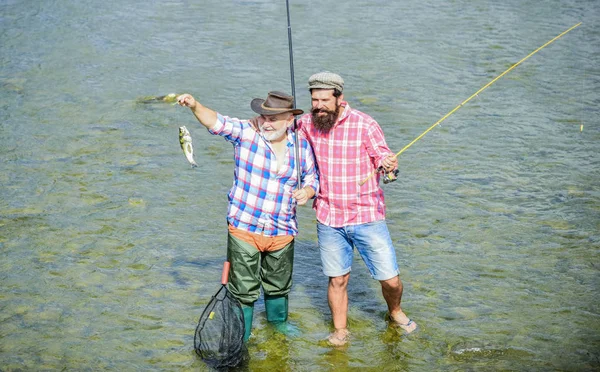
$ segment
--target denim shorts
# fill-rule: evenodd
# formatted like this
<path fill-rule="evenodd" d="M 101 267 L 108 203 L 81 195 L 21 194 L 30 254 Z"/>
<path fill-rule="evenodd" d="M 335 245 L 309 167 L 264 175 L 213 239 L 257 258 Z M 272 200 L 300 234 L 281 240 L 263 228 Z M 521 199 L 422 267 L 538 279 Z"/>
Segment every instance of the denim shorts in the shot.
<path fill-rule="evenodd" d="M 361 256 L 373 278 L 377 280 L 387 280 L 397 276 L 399 272 L 395 252 L 386 223 L 383 219 L 375 222 L 338 228 L 328 226 L 317 222 L 317 233 L 323 272 L 326 276 L 333 277 L 342 276 L 350 272 L 353 259 L 353 251 L 355 246 Z"/>

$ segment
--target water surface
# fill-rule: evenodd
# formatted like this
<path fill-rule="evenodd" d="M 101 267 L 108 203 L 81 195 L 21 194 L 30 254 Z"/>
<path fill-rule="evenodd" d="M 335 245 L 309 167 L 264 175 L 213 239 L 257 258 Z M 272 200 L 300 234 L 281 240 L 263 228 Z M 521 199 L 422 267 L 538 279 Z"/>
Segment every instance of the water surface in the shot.
<path fill-rule="evenodd" d="M 600 170 L 599 90 L 600 10 L 594 1 L 549 1 L 529 3 L 506 1 L 395 2 L 381 1 L 326 2 L 290 1 L 298 107 L 309 109 L 308 76 L 324 69 L 338 72 L 346 79 L 345 97 L 351 105 L 370 114 L 381 124 L 391 148 L 396 152 L 489 81 L 547 41 L 580 21 L 582 25 L 526 61 L 447 119 L 400 156 L 401 180 L 386 187 L 388 225 L 394 240 L 404 286 L 403 308 L 422 328 L 412 337 L 402 337 L 384 324 L 385 306 L 378 287 L 359 260 L 355 263 L 350 284 L 350 346 L 336 351 L 323 342 L 332 325 L 326 298 L 326 279 L 320 272 L 313 210 L 301 208 L 290 318 L 301 334 L 290 338 L 275 334 L 266 323 L 262 301 L 257 304 L 248 370 L 330 371 L 598 370 L 600 366 Z M 272 90 L 291 91 L 285 3 L 262 0 L 222 2 L 160 1 L 70 1 L 20 2 L 8 0 L 0 3 L 0 153 L 3 158 L 0 175 L 0 278 L 0 364 L 4 370 L 207 370 L 193 352 L 193 331 L 202 309 L 217 288 L 225 252 L 225 215 L 232 174 L 231 146 L 202 130 L 188 110 L 165 103 L 139 104 L 141 97 L 187 92 L 222 113 L 243 118 L 251 117 L 250 100 Z M 178 145 L 177 128 L 182 124 L 191 129 L 199 168 L 190 169 Z"/>

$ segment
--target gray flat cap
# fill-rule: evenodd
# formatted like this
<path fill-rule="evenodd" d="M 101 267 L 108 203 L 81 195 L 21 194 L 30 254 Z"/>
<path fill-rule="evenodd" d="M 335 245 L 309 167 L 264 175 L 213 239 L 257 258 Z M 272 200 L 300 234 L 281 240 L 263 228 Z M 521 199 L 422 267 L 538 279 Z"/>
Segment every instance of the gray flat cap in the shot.
<path fill-rule="evenodd" d="M 344 80 L 337 74 L 330 72 L 326 71 L 317 73 L 311 76 L 308 81 L 308 85 L 309 89 L 337 89 L 342 93 L 344 85 Z"/>

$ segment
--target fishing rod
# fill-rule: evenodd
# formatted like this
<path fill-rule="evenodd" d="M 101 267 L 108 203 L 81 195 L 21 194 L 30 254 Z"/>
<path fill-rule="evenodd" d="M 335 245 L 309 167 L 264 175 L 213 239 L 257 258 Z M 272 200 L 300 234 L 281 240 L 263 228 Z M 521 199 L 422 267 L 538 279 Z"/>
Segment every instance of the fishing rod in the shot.
<path fill-rule="evenodd" d="M 544 44 L 516 63 L 485 85 L 476 92 L 445 115 L 397 153 L 393 156 L 396 158 L 426 134 L 451 115 L 480 93 L 523 62 L 539 51 L 563 36 L 581 24 L 581 22 L 576 24 Z M 376 174 L 377 168 L 365 179 L 359 182 L 360 187 L 365 184 L 368 180 Z"/>
<path fill-rule="evenodd" d="M 292 36 L 292 32 L 291 27 L 289 5 L 289 0 L 286 0 L 287 19 L 288 31 L 289 58 L 290 62 L 291 87 L 293 99 L 293 108 L 296 109 L 296 102 L 295 85 L 294 74 L 293 57 Z M 297 188 L 299 191 L 302 187 L 301 182 L 301 163 L 298 134 L 297 121 L 296 115 L 294 115 L 294 134 L 295 140 L 294 145 L 295 149 L 296 169 L 298 181 Z"/>

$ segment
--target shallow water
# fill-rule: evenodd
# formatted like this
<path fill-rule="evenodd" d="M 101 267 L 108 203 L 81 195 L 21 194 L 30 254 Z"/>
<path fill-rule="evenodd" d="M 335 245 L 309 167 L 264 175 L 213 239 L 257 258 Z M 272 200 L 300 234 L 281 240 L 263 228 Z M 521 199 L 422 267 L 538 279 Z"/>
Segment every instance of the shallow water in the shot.
<path fill-rule="evenodd" d="M 384 324 L 385 306 L 377 283 L 371 280 L 364 265 L 356 260 L 350 285 L 352 342 L 346 349 L 336 350 L 324 344 L 331 320 L 326 301 L 326 280 L 320 272 L 313 210 L 301 208 L 290 318 L 301 334 L 286 339 L 266 325 L 263 302 L 258 302 L 247 370 L 316 371 L 598 370 L 600 366 L 600 221 L 599 90 L 600 10 L 593 1 L 546 1 L 532 4 L 510 1 L 396 2 L 374 1 L 334 2 L 291 1 L 296 86 L 299 108 L 309 109 L 306 80 L 312 73 L 326 69 L 339 72 L 346 79 L 346 100 L 379 120 L 391 148 L 396 152 L 489 81 L 547 41 L 578 22 L 583 24 L 523 63 L 439 125 L 399 157 L 402 179 L 385 187 L 389 227 L 396 246 L 404 286 L 403 309 L 422 326 L 417 334 L 403 338 Z M 203 307 L 217 289 L 225 250 L 226 193 L 232 182 L 231 147 L 199 127 L 188 110 L 165 103 L 139 104 L 140 97 L 189 92 L 221 113 L 244 118 L 252 116 L 249 101 L 271 90 L 291 91 L 285 2 L 245 1 L 198 3 L 186 1 L 83 2 L 71 1 L 20 2 L 7 0 L 0 4 L 0 153 L 3 158 L 0 175 L 0 276 L 0 370 L 207 370 L 193 352 L 193 331 Z M 190 169 L 178 145 L 177 128 L 184 124 L 192 131 L 198 168 Z"/>

